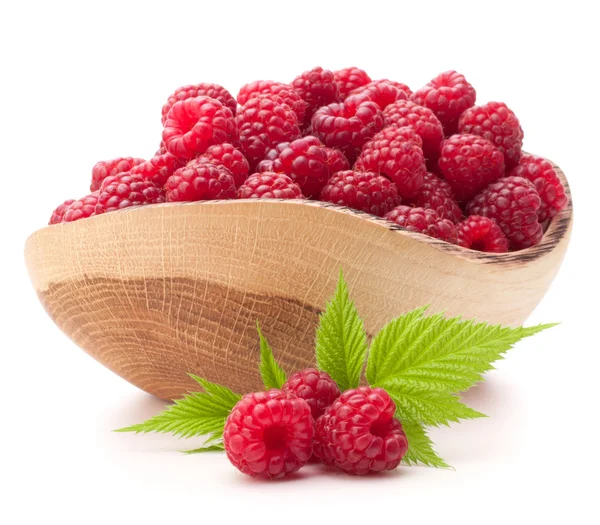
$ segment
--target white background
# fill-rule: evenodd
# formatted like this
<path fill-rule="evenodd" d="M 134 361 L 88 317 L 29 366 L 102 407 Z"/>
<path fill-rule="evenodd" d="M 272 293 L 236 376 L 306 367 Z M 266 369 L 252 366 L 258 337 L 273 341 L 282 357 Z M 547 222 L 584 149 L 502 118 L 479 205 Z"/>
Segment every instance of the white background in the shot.
<path fill-rule="evenodd" d="M 598 379 L 600 345 L 597 330 L 599 271 L 592 247 L 598 239 L 599 166 L 598 29 L 589 2 L 423 2 L 242 2 L 215 2 L 188 2 L 2 2 L 0 9 L 0 130 L 2 197 L 1 206 L 0 379 L 3 407 L 0 417 L 0 522 L 4 524 L 39 523 L 243 523 L 348 522 L 491 523 L 560 520 L 570 523 L 598 523 Z M 98 160 L 120 156 L 149 157 L 160 143 L 160 110 L 165 99 L 179 85 L 204 81 L 223 83 L 234 95 L 244 82 L 269 78 L 285 81 L 318 64 L 332 70 L 351 65 L 363 67 L 374 79 L 388 77 L 417 88 L 442 70 L 459 69 L 476 88 L 478 101 L 503 100 L 518 114 L 525 132 L 525 149 L 554 159 L 570 177 L 577 217 L 571 247 L 557 280 L 528 323 L 563 321 L 558 328 L 522 343 L 465 399 L 491 417 L 433 431 L 437 449 L 456 471 L 404 467 L 388 475 L 358 480 L 307 467 L 296 479 L 279 483 L 254 482 L 235 471 L 222 454 L 183 456 L 177 450 L 195 446 L 166 436 L 114 434 L 111 429 L 138 422 L 158 412 L 164 403 L 145 394 L 102 367 L 71 343 L 48 319 L 29 284 L 21 254 L 26 236 L 46 223 L 53 208 L 68 197 L 80 197 L 88 188 L 91 166 Z"/>

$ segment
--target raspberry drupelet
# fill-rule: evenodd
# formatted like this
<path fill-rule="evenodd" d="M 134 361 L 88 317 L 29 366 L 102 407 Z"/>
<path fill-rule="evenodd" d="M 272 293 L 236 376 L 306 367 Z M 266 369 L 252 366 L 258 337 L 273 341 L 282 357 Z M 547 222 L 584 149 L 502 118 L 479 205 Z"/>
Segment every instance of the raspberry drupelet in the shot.
<path fill-rule="evenodd" d="M 541 199 L 541 204 L 538 210 L 538 218 L 541 223 L 553 217 L 566 207 L 568 203 L 568 198 L 565 192 L 565 188 L 557 172 L 551 163 L 544 158 L 533 155 L 525 155 L 520 160 L 519 164 L 510 172 L 510 176 L 522 177 L 532 182 L 539 194 Z"/>
<path fill-rule="evenodd" d="M 223 87 L 217 84 L 211 83 L 200 83 L 193 85 L 186 85 L 179 88 L 170 96 L 165 104 L 162 108 L 162 124 L 165 124 L 168 114 L 173 105 L 178 101 L 201 96 L 209 97 L 218 101 L 224 106 L 230 109 L 235 116 L 237 105 L 235 98 Z"/>
<path fill-rule="evenodd" d="M 275 150 L 268 153 L 268 159 L 259 164 L 259 171 L 270 171 L 284 173 L 300 186 L 303 194 L 307 197 L 317 197 L 329 178 L 329 170 L 327 150 L 315 136 L 307 136 L 288 143 L 279 145 Z"/>
<path fill-rule="evenodd" d="M 339 150 L 335 148 L 325 148 L 327 153 L 327 162 L 329 169 L 330 175 L 342 171 L 350 169 L 350 164 L 348 160 L 344 154 Z"/>
<path fill-rule="evenodd" d="M 315 420 L 322 415 L 327 408 L 339 397 L 341 393 L 336 383 L 327 372 L 317 370 L 313 368 L 309 368 L 298 372 L 289 377 L 281 389 L 288 394 L 292 394 L 306 401 L 310 407 L 312 416 Z"/>
<path fill-rule="evenodd" d="M 360 153 L 364 144 L 383 127 L 384 120 L 383 115 L 376 103 L 358 97 L 350 96 L 342 103 L 335 103 L 322 107 L 315 112 L 312 121 L 312 133 L 327 146 L 341 150 L 350 162 L 354 161 Z"/>
<path fill-rule="evenodd" d="M 477 215 L 471 215 L 457 225 L 458 243 L 462 247 L 484 252 L 499 253 L 503 253 L 508 252 L 508 240 L 496 222 L 490 218 Z"/>
<path fill-rule="evenodd" d="M 205 152 L 209 146 L 231 141 L 235 136 L 235 122 L 232 111 L 217 100 L 203 96 L 189 98 L 175 102 L 168 114 L 164 126 L 162 138 L 167 151 L 174 156 L 182 161 L 189 160 Z"/>
<path fill-rule="evenodd" d="M 193 161 L 175 171 L 165 184 L 166 200 L 170 202 L 212 200 L 232 199 L 236 197 L 236 190 L 234 178 L 230 171 L 223 166 L 209 163 Z"/>
<path fill-rule="evenodd" d="M 396 405 L 387 393 L 381 388 L 361 387 L 345 391 L 325 412 L 317 421 L 315 427 L 314 454 L 324 463 L 352 475 L 359 475 L 396 469 L 409 448 L 409 444 L 400 422 L 394 418 Z"/>
<path fill-rule="evenodd" d="M 442 143 L 440 157 L 438 161 L 439 173 L 449 182 L 456 197 L 459 202 L 467 202 L 488 185 L 504 176 L 505 172 L 504 156 L 491 142 L 477 135 L 462 134 L 449 137 Z"/>
<path fill-rule="evenodd" d="M 349 207 L 382 217 L 400 204 L 401 200 L 396 185 L 385 177 L 366 171 L 356 171 L 349 170 L 338 172 L 331 177 L 321 192 L 320 200 Z"/>
<path fill-rule="evenodd" d="M 311 408 L 305 400 L 285 393 L 280 390 L 273 389 L 268 391 L 246 394 L 234 407 L 226 420 L 223 436 L 224 447 L 228 458 L 235 467 L 245 474 L 256 478 L 277 479 L 295 472 L 307 463 L 312 454 L 314 430 L 314 421 L 311 414 Z"/>
<path fill-rule="evenodd" d="M 102 182 L 105 178 L 124 172 L 130 171 L 133 167 L 145 162 L 145 160 L 140 158 L 124 157 L 120 157 L 110 160 L 97 162 L 92 169 L 92 179 L 90 187 L 90 191 L 93 192 L 99 189 Z"/>
<path fill-rule="evenodd" d="M 53 211 L 50 219 L 48 224 L 51 225 L 60 223 L 63 219 L 64 215 L 67 209 L 76 201 L 72 199 L 68 199 L 60 205 Z"/>
<path fill-rule="evenodd" d="M 455 225 L 449 219 L 442 219 L 434 210 L 400 205 L 394 209 L 385 216 L 386 219 L 393 222 L 407 230 L 424 234 L 453 244 L 457 244 L 457 233 Z"/>
<path fill-rule="evenodd" d="M 522 177 L 510 176 L 502 178 L 491 184 L 474 198 L 466 207 L 466 214 L 471 215 L 478 215 L 490 218 L 496 221 L 509 241 L 509 247 L 511 251 L 527 248 L 539 244 L 543 235 L 542 227 L 538 220 L 538 211 L 541 205 L 541 199 L 534 185 L 528 180 Z"/>
<path fill-rule="evenodd" d="M 298 123 L 303 123 L 307 105 L 303 99 L 294 89 L 290 84 L 286 84 L 274 81 L 267 80 L 265 81 L 255 81 L 245 85 L 240 89 L 237 99 L 238 104 L 243 105 L 251 98 L 255 97 L 256 95 L 277 96 L 296 113 Z"/>
<path fill-rule="evenodd" d="M 480 136 L 488 140 L 497 147 L 504 156 L 506 168 L 510 169 L 518 163 L 521 156 L 521 150 L 524 135 L 516 115 L 503 102 L 490 102 L 480 106 L 474 106 L 468 109 L 461 115 L 458 125 L 458 132 L 462 134 L 472 134 Z"/>
<path fill-rule="evenodd" d="M 161 203 L 165 201 L 164 194 L 161 188 L 156 186 L 153 182 L 140 175 L 136 175 L 127 172 L 108 177 L 104 180 L 98 192 L 98 198 L 95 210 L 96 215 L 129 207 Z"/>
<path fill-rule="evenodd" d="M 334 72 L 334 78 L 337 85 L 340 98 L 341 102 L 355 89 L 370 83 L 371 79 L 365 71 L 356 67 L 349 67 Z"/>
<path fill-rule="evenodd" d="M 238 199 L 267 199 L 304 199 L 300 186 L 293 181 L 290 177 L 282 173 L 268 172 L 256 173 L 252 175 L 238 188 L 237 195 Z"/>
<path fill-rule="evenodd" d="M 238 147 L 247 159 L 251 170 L 254 170 L 259 162 L 264 159 L 267 152 L 281 143 L 293 141 L 301 136 L 295 112 L 285 103 L 281 97 L 260 95 L 249 99 L 239 110 L 236 119 L 238 134 L 238 142 L 233 144 Z"/>
<path fill-rule="evenodd" d="M 402 198 L 411 198 L 416 196 L 423 185 L 425 176 L 427 172 L 422 147 L 421 149 L 422 140 L 410 127 L 392 127 L 385 128 L 364 145 L 356 167 L 363 170 L 383 174 L 395 183 Z"/>
<path fill-rule="evenodd" d="M 466 80 L 463 75 L 454 71 L 447 71 L 440 74 L 410 96 L 410 100 L 421 106 L 424 106 L 432 110 L 443 125 L 446 136 L 456 133 L 460 116 L 465 110 L 474 105 L 476 98 L 476 91 Z"/>

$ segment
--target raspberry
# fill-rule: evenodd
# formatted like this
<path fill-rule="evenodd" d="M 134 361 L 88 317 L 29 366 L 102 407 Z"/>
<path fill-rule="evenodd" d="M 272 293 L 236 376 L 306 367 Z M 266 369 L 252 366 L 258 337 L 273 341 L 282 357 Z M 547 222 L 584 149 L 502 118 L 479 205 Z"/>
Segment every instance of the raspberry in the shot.
<path fill-rule="evenodd" d="M 307 136 L 293 141 L 285 146 L 276 148 L 277 155 L 269 165 L 268 161 L 259 163 L 261 168 L 270 171 L 284 173 L 300 186 L 303 194 L 308 197 L 318 196 L 329 177 L 328 156 L 326 150 L 320 141 L 314 136 Z M 269 155 L 274 156 L 270 151 Z"/>
<path fill-rule="evenodd" d="M 271 199 L 304 199 L 300 186 L 293 181 L 290 177 L 282 173 L 276 173 L 267 171 L 262 173 L 256 173 L 250 176 L 239 188 L 237 192 L 237 198 L 242 199 L 268 198 Z"/>
<path fill-rule="evenodd" d="M 128 157 L 122 158 L 118 158 L 106 161 L 101 161 L 95 164 L 92 169 L 92 181 L 89 189 L 93 192 L 99 189 L 102 182 L 107 177 L 131 170 L 133 167 L 145 162 L 144 159 Z"/>
<path fill-rule="evenodd" d="M 312 416 L 315 420 L 322 415 L 327 408 L 339 397 L 341 393 L 336 383 L 327 372 L 317 370 L 313 368 L 310 368 L 297 372 L 288 378 L 287 382 L 283 385 L 282 390 L 306 401 L 310 407 Z"/>
<path fill-rule="evenodd" d="M 408 441 L 400 423 L 394 416 L 396 409 L 395 403 L 382 388 L 361 387 L 345 391 L 325 412 L 316 422 L 315 431 L 314 453 L 326 464 L 349 474 L 360 475 L 394 469 L 399 465 L 408 448 Z"/>
<path fill-rule="evenodd" d="M 193 161 L 175 171 L 165 184 L 166 198 L 167 202 L 214 200 L 231 199 L 236 197 L 235 181 L 230 171 L 222 165 L 218 165 L 207 162 L 197 162 Z"/>
<path fill-rule="evenodd" d="M 465 135 L 454 135 L 445 140 L 442 145 L 438 166 L 441 173 L 450 184 L 456 196 L 459 201 L 468 201 L 487 186 L 504 175 L 505 169 L 504 158 L 502 154 L 491 142 L 476 135 L 463 134 Z"/>
<path fill-rule="evenodd" d="M 205 152 L 210 145 L 228 142 L 235 135 L 235 122 L 232 111 L 215 99 L 203 96 L 189 98 L 175 102 L 168 114 L 163 131 L 163 140 L 167 151 L 179 159 L 184 160 L 189 160 Z"/>
<path fill-rule="evenodd" d="M 541 205 L 538 211 L 538 218 L 541 223 L 553 217 L 560 211 L 566 207 L 568 202 L 568 198 L 565 193 L 565 189 L 556 171 L 550 162 L 544 158 L 533 155 L 526 155 L 521 158 L 519 163 L 510 173 L 511 176 L 515 176 L 522 177 L 532 182 L 539 194 L 541 199 Z"/>
<path fill-rule="evenodd" d="M 508 251 L 508 240 L 496 222 L 490 218 L 477 215 L 472 215 L 468 217 L 457 226 L 458 244 L 463 247 L 484 252 L 503 253 Z"/>
<path fill-rule="evenodd" d="M 446 135 L 453 135 L 457 130 L 459 117 L 465 110 L 474 105 L 476 97 L 476 91 L 466 80 L 464 76 L 454 71 L 447 71 L 440 74 L 410 96 L 410 100 L 433 111 L 442 124 Z"/>
<path fill-rule="evenodd" d="M 364 100 L 351 96 L 341 103 L 335 103 L 322 107 L 315 112 L 312 121 L 312 128 L 314 135 L 320 139 L 326 146 L 340 149 L 349 160 L 353 161 L 358 155 L 363 145 L 378 131 L 383 128 L 383 115 L 378 106 L 373 102 Z"/>
<path fill-rule="evenodd" d="M 64 215 L 67 210 L 76 200 L 70 199 L 65 201 L 60 205 L 53 211 L 50 219 L 48 224 L 51 225 L 60 223 L 63 219 Z"/>
<path fill-rule="evenodd" d="M 249 99 L 257 95 L 262 94 L 267 96 L 272 95 L 278 96 L 296 113 L 298 122 L 303 123 L 307 105 L 299 94 L 294 89 L 291 85 L 273 81 L 255 81 L 245 85 L 240 89 L 237 100 L 240 105 L 244 105 Z"/>
<path fill-rule="evenodd" d="M 408 126 L 412 128 L 421 138 L 423 142 L 423 152 L 427 161 L 436 162 L 439 156 L 441 145 L 444 138 L 443 126 L 439 120 L 431 110 L 407 100 L 399 100 L 387 106 L 383 112 L 386 126 L 394 124 L 401 127 Z"/>
<path fill-rule="evenodd" d="M 350 95 L 360 96 L 365 100 L 370 100 L 376 103 L 382 111 L 389 105 L 398 100 L 406 100 L 408 96 L 406 90 L 411 91 L 408 87 L 402 84 L 387 80 L 377 80 L 353 90 Z"/>
<path fill-rule="evenodd" d="M 228 458 L 234 466 L 242 472 L 253 477 L 275 479 L 291 474 L 301 468 L 311 457 L 314 432 L 314 423 L 308 403 L 303 399 L 289 396 L 280 390 L 273 389 L 266 392 L 262 392 L 246 394 L 233 408 L 226 421 L 223 436 L 224 447 Z"/>
<path fill-rule="evenodd" d="M 237 188 L 248 178 L 249 170 L 249 164 L 243 153 L 227 142 L 222 144 L 214 145 L 209 147 L 206 152 L 196 159 L 197 162 L 208 162 L 214 164 L 222 165 L 230 171 L 234 178 L 235 183 Z"/>
<path fill-rule="evenodd" d="M 434 210 L 417 207 L 412 208 L 408 206 L 400 205 L 387 214 L 385 218 L 410 231 L 422 233 L 431 237 L 455 244 L 457 243 L 457 233 L 455 225 L 449 219 L 442 219 Z"/>
<path fill-rule="evenodd" d="M 497 147 L 499 151 L 503 153 L 507 170 L 513 167 L 520 161 L 522 144 L 524 134 L 516 116 L 503 102 L 490 102 L 481 106 L 474 106 L 468 109 L 461 115 L 458 125 L 458 132 L 462 134 L 472 134 L 480 136 L 488 140 Z"/>
<path fill-rule="evenodd" d="M 165 184 L 167 179 L 173 174 L 175 170 L 186 164 L 169 153 L 165 152 L 161 154 L 158 151 L 157 154 L 151 159 L 135 166 L 130 170 L 130 174 L 135 175 L 140 175 L 151 181 L 157 186 L 161 187 Z"/>
<path fill-rule="evenodd" d="M 422 142 L 419 136 L 410 128 L 406 127 L 400 128 L 393 126 L 385 128 L 364 145 L 358 164 L 361 169 L 385 175 L 396 184 L 400 195 L 404 198 L 410 198 L 416 196 L 423 184 L 426 171 L 425 161 L 421 146 Z"/>
<path fill-rule="evenodd" d="M 382 217 L 400 204 L 400 199 L 396 185 L 386 178 L 371 172 L 347 170 L 338 172 L 331 177 L 321 193 L 320 200 L 346 206 L 355 209 L 367 212 L 377 216 Z"/>
<path fill-rule="evenodd" d="M 96 207 L 98 200 L 99 191 L 96 191 L 80 199 L 73 201 L 64 212 L 62 219 L 62 222 L 72 222 L 81 219 L 90 217 L 96 214 Z"/>
<path fill-rule="evenodd" d="M 134 175 L 127 172 L 106 178 L 103 182 L 98 193 L 98 199 L 95 210 L 96 215 L 129 207 L 150 204 L 162 203 L 165 199 L 162 190 L 149 180 L 140 175 Z"/>
<path fill-rule="evenodd" d="M 307 106 L 305 115 L 304 126 L 310 125 L 312 116 L 319 107 L 325 106 L 339 101 L 340 97 L 336 81 L 333 73 L 320 67 L 316 67 L 311 70 L 304 72 L 293 80 L 291 84 L 294 89 L 302 98 L 306 102 Z"/>
<path fill-rule="evenodd" d="M 463 213 L 457 202 L 455 201 L 451 187 L 447 181 L 438 177 L 435 174 L 427 172 L 425 176 L 423 185 L 416 196 L 405 203 L 412 206 L 425 208 L 434 210 L 441 218 L 450 220 L 451 222 L 456 223 L 462 219 Z"/>
<path fill-rule="evenodd" d="M 292 109 L 279 97 L 273 96 L 267 97 L 261 96 L 250 98 L 240 109 L 236 117 L 239 137 L 239 148 L 249 161 L 252 170 L 258 162 L 263 159 L 268 151 L 279 143 L 292 141 L 300 137 L 300 131 L 298 127 L 296 115 Z"/>
<path fill-rule="evenodd" d="M 538 220 L 538 211 L 541 205 L 541 199 L 534 185 L 528 180 L 522 177 L 511 176 L 500 179 L 490 185 L 473 199 L 466 207 L 467 215 L 479 215 L 490 218 L 496 221 L 508 239 L 510 250 L 517 250 L 526 248 L 539 244 L 543 234 L 542 227 Z"/>
<path fill-rule="evenodd" d="M 347 170 L 350 168 L 350 164 L 348 160 L 345 156 L 340 150 L 333 148 L 325 148 L 327 155 L 327 163 L 329 167 L 330 176 L 340 171 Z"/>
<path fill-rule="evenodd" d="M 183 86 L 179 88 L 168 98 L 167 102 L 162 109 L 162 124 L 164 125 L 167 119 L 168 114 L 173 105 L 178 101 L 201 96 L 209 97 L 218 101 L 224 106 L 230 109 L 233 115 L 236 113 L 237 103 L 233 96 L 223 87 L 219 85 L 210 83 L 199 83 L 199 84 Z"/>
<path fill-rule="evenodd" d="M 355 67 L 349 67 L 334 72 L 334 78 L 338 88 L 340 99 L 342 101 L 355 89 L 370 83 L 371 80 L 367 73 L 363 70 Z"/>

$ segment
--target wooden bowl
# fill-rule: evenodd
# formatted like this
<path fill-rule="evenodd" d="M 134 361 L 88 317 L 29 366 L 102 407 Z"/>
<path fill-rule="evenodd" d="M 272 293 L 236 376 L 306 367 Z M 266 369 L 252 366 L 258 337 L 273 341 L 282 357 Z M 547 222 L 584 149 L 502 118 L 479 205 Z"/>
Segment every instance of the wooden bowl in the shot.
<path fill-rule="evenodd" d="M 186 373 L 190 372 L 228 386 L 240 393 L 259 389 L 257 319 L 283 367 L 290 372 L 314 364 L 314 337 L 319 315 L 334 290 L 341 266 L 370 336 L 403 311 L 431 303 L 431 312 L 442 311 L 509 325 L 521 324 L 540 301 L 557 272 L 567 248 L 572 222 L 572 204 L 569 192 L 569 206 L 552 220 L 540 245 L 515 253 L 487 254 L 469 250 L 402 229 L 386 221 L 361 212 L 319 202 L 253 200 L 154 205 L 105 214 L 77 222 L 46 227 L 34 233 L 26 242 L 25 257 L 31 280 L 45 309 L 62 331 L 99 362 L 138 387 L 161 398 L 177 398 L 196 386 Z"/>

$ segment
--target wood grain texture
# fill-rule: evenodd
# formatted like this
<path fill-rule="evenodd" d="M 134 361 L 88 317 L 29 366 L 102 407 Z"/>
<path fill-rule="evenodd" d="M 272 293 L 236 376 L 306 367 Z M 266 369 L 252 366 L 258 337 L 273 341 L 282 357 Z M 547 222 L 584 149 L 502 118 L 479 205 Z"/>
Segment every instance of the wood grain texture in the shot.
<path fill-rule="evenodd" d="M 509 254 L 483 254 L 406 231 L 386 221 L 348 209 L 317 202 L 285 201 L 230 201 L 157 205 L 114 212 L 73 223 L 51 226 L 34 233 L 27 241 L 25 253 L 30 277 L 44 307 L 61 330 L 98 361 L 133 384 L 159 397 L 173 399 L 194 388 L 195 383 L 185 375 L 189 372 L 226 385 L 241 393 L 260 388 L 258 369 L 259 348 L 255 325 L 257 318 L 284 368 L 290 372 L 314 362 L 314 333 L 322 307 L 334 291 L 340 267 L 344 270 L 354 299 L 370 336 L 394 317 L 414 307 L 431 304 L 431 312 L 441 311 L 508 325 L 522 324 L 541 299 L 557 272 L 567 248 L 572 222 L 572 206 L 569 194 L 569 207 L 552 220 L 540 246 Z"/>

